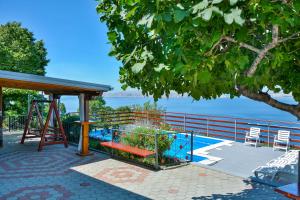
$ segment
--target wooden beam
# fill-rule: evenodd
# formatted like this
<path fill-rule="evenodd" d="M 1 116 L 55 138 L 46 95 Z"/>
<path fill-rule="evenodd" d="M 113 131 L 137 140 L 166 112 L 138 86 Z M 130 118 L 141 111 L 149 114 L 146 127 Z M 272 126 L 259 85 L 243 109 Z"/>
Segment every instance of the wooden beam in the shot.
<path fill-rule="evenodd" d="M 55 90 L 42 90 L 44 91 L 46 95 L 53 94 L 59 95 L 60 96 L 64 95 L 71 96 L 77 96 L 81 93 L 88 94 L 86 95 L 93 96 L 101 96 L 102 93 L 100 92 L 89 92 L 91 91 L 87 92 L 78 91 L 64 90 L 59 90 L 61 91 Z"/>
<path fill-rule="evenodd" d="M 96 95 L 96 96 L 100 95 L 100 92 L 96 90 L 68 86 L 58 85 L 52 84 L 40 83 L 25 81 L 15 80 L 5 79 L 1 79 L 0 77 L 0 85 L 3 87 L 13 88 L 24 89 L 35 90 L 40 91 L 44 91 L 48 93 L 51 93 L 59 95 L 63 95 L 67 94 L 72 95 L 77 95 L 81 93 L 85 93 L 90 94 L 93 96 Z"/>

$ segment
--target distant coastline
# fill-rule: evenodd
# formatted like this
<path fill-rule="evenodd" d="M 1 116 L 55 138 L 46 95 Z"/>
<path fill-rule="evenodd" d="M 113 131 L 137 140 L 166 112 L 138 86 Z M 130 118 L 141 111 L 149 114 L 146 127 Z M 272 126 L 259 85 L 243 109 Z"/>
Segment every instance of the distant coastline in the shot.
<path fill-rule="evenodd" d="M 142 92 L 134 90 L 131 90 L 127 91 L 119 91 L 113 92 L 115 91 L 109 92 L 107 92 L 103 94 L 103 97 L 108 98 L 125 98 L 123 97 L 130 98 L 152 98 L 152 96 L 144 96 L 142 93 Z M 186 94 L 182 95 L 175 92 L 171 92 L 169 96 L 169 97 L 164 96 L 161 98 L 191 98 Z M 271 96 L 276 98 L 285 97 L 292 97 L 292 95 L 291 94 L 275 93 L 270 92 L 270 94 Z M 218 98 L 230 98 L 228 94 L 227 96 L 226 94 Z"/>
<path fill-rule="evenodd" d="M 149 96 L 145 96 L 139 91 L 119 91 L 115 92 L 107 92 L 103 94 L 103 97 L 108 97 L 124 98 L 122 97 L 131 98 L 145 98 L 152 97 L 151 95 Z M 171 92 L 169 96 L 169 97 L 164 96 L 161 98 L 186 98 L 190 96 L 186 95 L 182 95 L 178 94 L 175 92 Z"/>

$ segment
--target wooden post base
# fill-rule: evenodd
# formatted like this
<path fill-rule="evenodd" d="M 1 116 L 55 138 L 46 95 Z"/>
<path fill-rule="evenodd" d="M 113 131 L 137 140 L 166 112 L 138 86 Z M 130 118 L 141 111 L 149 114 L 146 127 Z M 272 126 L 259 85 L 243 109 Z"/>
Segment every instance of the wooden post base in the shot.
<path fill-rule="evenodd" d="M 90 156 L 95 154 L 89 151 L 88 153 L 84 154 L 80 152 L 77 152 L 76 155 L 81 156 Z"/>
<path fill-rule="evenodd" d="M 80 156 L 89 156 L 94 154 L 90 152 L 89 151 L 89 125 L 95 123 L 93 122 L 78 122 L 76 123 L 80 123 L 82 127 L 82 142 L 81 146 L 82 144 L 81 152 L 77 152 L 76 154 Z"/>

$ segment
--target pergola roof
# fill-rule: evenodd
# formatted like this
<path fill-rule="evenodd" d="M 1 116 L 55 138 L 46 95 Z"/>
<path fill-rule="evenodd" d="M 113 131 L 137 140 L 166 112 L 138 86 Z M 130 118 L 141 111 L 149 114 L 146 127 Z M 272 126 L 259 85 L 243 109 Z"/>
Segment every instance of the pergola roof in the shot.
<path fill-rule="evenodd" d="M 88 94 L 94 96 L 100 95 L 104 92 L 109 91 L 113 89 L 111 86 L 107 85 L 90 83 L 78 81 L 42 76 L 15 72 L 0 70 L 0 87 L 16 88 L 23 89 L 27 89 L 41 91 L 48 93 L 59 95 L 77 95 L 81 93 Z"/>

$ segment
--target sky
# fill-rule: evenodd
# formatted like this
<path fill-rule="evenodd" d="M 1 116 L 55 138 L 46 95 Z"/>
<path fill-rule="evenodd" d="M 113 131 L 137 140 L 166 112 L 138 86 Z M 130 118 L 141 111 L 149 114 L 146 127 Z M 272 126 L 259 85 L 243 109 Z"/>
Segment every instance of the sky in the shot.
<path fill-rule="evenodd" d="M 76 80 L 110 85 L 114 87 L 114 91 L 120 91 L 120 84 L 118 81 L 118 73 L 120 64 L 115 58 L 108 56 L 109 51 L 111 47 L 108 41 L 106 33 L 107 28 L 105 23 L 101 23 L 96 11 L 97 2 L 93 0 L 52 0 L 48 1 L 44 0 L 0 0 L 0 24 L 4 24 L 13 21 L 21 22 L 23 27 L 28 28 L 34 35 L 37 40 L 43 40 L 48 53 L 49 64 L 46 68 L 46 76 Z"/>

